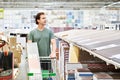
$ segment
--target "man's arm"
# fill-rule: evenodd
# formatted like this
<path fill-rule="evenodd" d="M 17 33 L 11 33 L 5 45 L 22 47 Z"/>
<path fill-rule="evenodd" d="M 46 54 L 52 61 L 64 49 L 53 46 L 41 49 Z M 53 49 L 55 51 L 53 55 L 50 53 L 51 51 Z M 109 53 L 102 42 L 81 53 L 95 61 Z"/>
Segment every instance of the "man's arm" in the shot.
<path fill-rule="evenodd" d="M 52 49 L 50 56 L 52 58 L 56 57 L 56 40 L 55 39 L 51 39 Z"/>

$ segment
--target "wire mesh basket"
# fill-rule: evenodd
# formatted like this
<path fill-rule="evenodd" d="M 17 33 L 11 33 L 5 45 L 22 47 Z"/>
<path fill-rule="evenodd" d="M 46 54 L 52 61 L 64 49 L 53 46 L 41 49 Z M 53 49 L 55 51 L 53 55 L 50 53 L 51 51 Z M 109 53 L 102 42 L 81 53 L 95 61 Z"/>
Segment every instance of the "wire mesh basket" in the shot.
<path fill-rule="evenodd" d="M 40 57 L 40 61 L 41 65 L 42 76 L 43 80 L 56 80 L 56 58 L 44 57 Z"/>

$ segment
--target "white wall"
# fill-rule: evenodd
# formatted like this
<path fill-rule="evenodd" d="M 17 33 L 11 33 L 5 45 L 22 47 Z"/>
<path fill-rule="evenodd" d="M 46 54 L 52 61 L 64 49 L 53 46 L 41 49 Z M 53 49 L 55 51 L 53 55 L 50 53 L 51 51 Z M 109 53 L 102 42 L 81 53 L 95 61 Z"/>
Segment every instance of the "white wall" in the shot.
<path fill-rule="evenodd" d="M 35 8 L 31 9 L 33 8 L 27 8 L 23 9 L 19 8 L 11 9 L 12 8 L 8 8 L 4 9 L 4 18 L 2 19 L 0 19 L 0 27 L 1 29 L 5 29 L 6 26 L 9 29 L 31 29 L 35 27 L 36 27 L 36 25 L 34 21 L 34 17 L 32 16 L 37 15 L 35 14 L 42 11 L 45 12 L 47 15 L 47 19 L 48 21 L 47 26 L 52 27 L 67 27 L 82 28 L 87 27 L 89 28 L 94 27 L 98 26 L 97 27 L 101 25 L 111 24 L 110 21 L 113 21 L 117 19 L 117 15 L 119 15 L 116 10 L 108 10 L 110 11 L 105 10 L 105 12 L 100 10 L 43 10 Z M 105 16 L 107 17 L 104 17 Z"/>

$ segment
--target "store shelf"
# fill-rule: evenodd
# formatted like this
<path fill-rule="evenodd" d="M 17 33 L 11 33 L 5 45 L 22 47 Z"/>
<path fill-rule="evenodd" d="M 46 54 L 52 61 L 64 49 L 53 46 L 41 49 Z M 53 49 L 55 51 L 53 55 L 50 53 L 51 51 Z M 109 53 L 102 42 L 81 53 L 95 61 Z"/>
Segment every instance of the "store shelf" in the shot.
<path fill-rule="evenodd" d="M 117 60 L 120 60 L 120 39 L 119 34 L 120 36 L 120 31 L 116 31 L 110 30 L 112 31 L 108 30 L 110 31 L 106 30 L 70 30 L 68 31 L 60 32 L 55 34 L 56 37 L 61 39 L 69 43 L 79 47 L 79 48 L 88 52 L 95 57 L 97 57 L 103 60 L 108 64 L 106 65 L 111 64 L 113 64 L 117 70 L 118 67 L 119 69 L 120 67 L 120 62 Z M 114 56 L 114 58 L 110 58 L 113 56 Z M 117 57 L 115 56 L 118 55 Z"/>

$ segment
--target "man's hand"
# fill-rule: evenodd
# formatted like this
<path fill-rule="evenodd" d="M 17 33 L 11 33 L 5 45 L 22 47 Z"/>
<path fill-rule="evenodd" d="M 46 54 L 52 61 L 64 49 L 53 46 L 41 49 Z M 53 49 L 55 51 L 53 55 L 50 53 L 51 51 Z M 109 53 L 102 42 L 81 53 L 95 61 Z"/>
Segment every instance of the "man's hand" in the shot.
<path fill-rule="evenodd" d="M 56 58 L 56 52 L 51 52 L 50 56 L 49 54 L 50 58 Z"/>

